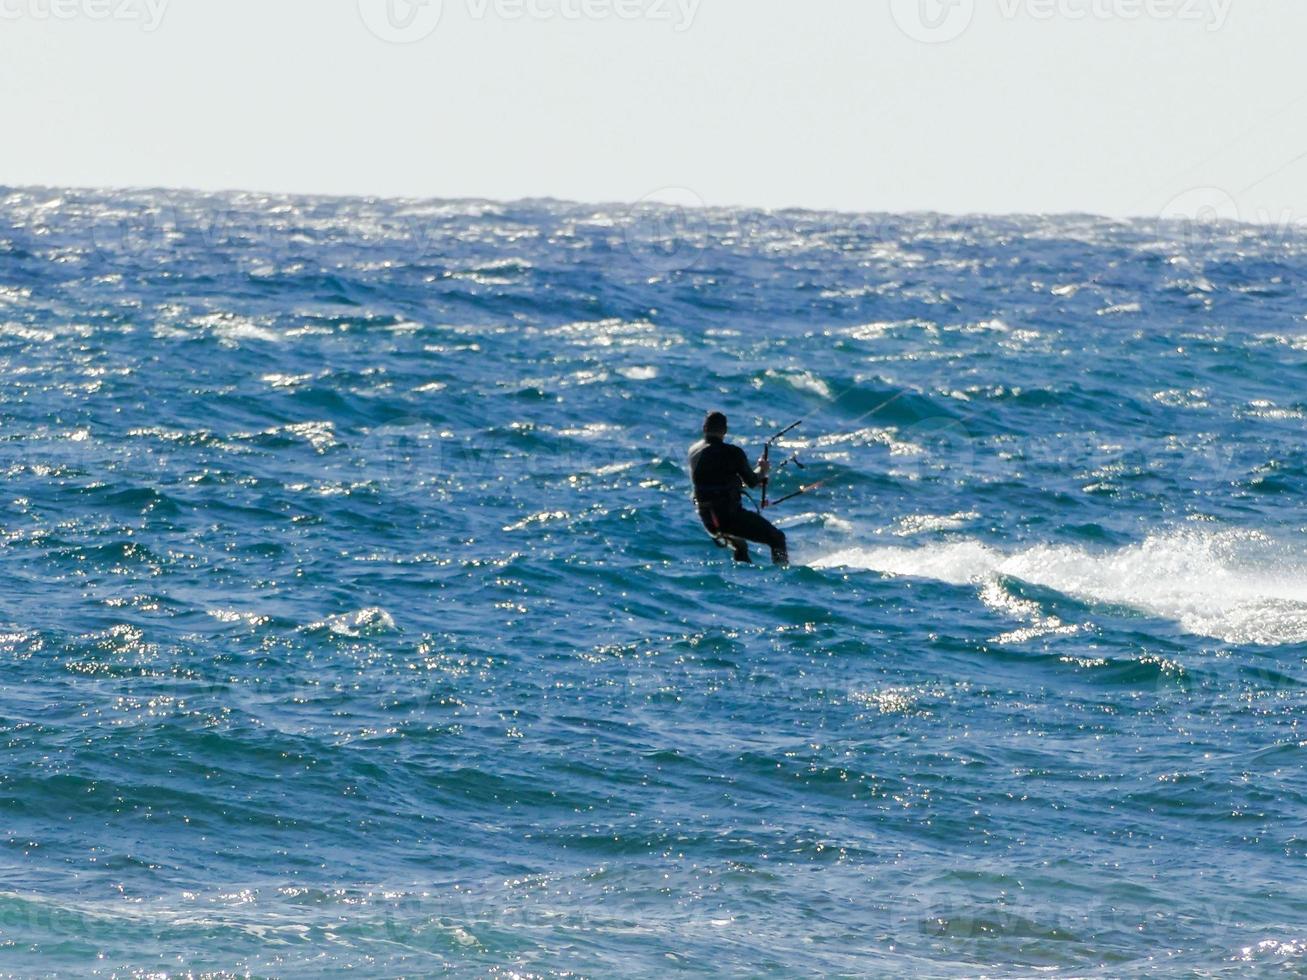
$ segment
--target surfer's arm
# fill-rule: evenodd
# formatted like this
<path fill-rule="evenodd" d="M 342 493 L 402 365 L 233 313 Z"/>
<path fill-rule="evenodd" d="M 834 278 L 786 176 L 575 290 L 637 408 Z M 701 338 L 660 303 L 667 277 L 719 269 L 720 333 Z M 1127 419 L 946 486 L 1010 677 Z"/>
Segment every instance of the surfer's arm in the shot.
<path fill-rule="evenodd" d="M 754 488 L 761 484 L 762 476 L 751 468 L 749 464 L 748 458 L 743 449 L 736 447 L 737 458 L 737 470 L 738 474 L 747 487 Z"/>

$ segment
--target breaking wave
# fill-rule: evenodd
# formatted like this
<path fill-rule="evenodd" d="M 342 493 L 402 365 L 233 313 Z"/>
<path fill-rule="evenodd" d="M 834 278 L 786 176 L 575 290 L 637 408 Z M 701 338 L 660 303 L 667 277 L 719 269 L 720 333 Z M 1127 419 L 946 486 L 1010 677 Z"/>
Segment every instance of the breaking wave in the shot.
<path fill-rule="evenodd" d="M 862 569 L 897 576 L 931 579 L 953 584 L 985 584 L 1004 577 L 1054 590 L 1085 602 L 1130 608 L 1142 614 L 1176 622 L 1185 632 L 1237 644 L 1276 645 L 1307 642 L 1307 565 L 1295 560 L 1289 547 L 1257 531 L 1185 531 L 1150 536 L 1140 544 L 1108 551 L 1095 551 L 1080 547 L 1043 544 L 1007 552 L 976 540 L 928 544 L 916 547 L 854 547 L 816 560 L 813 567 Z"/>

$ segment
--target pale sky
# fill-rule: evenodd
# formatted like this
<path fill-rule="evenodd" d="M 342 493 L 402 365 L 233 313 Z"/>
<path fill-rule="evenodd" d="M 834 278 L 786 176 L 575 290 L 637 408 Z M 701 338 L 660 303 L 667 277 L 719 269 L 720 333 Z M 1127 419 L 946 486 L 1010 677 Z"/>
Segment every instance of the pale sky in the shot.
<path fill-rule="evenodd" d="M 1307 79 L 1302 70 L 1307 14 L 1304 0 L 442 0 L 133 0 L 0 0 L 0 184 L 182 187 L 449 198 L 550 196 L 585 201 L 631 202 L 651 195 L 718 205 L 797 206 L 857 211 L 1067 212 L 1146 215 L 1204 205 L 1254 221 L 1307 218 Z"/>

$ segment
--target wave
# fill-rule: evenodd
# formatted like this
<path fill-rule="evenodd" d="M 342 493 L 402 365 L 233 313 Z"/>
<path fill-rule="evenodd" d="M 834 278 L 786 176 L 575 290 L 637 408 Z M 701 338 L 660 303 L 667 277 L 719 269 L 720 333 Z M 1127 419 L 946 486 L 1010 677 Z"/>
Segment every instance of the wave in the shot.
<path fill-rule="evenodd" d="M 982 589 L 1005 577 L 1055 591 L 1083 601 L 1127 608 L 1178 624 L 1184 632 L 1236 644 L 1277 645 L 1307 642 L 1307 566 L 1295 560 L 1288 547 L 1257 531 L 1185 531 L 1151 535 L 1143 543 L 1108 551 L 1093 551 L 1073 546 L 1045 544 L 1007 552 L 973 539 L 911 547 L 858 547 L 842 550 L 813 562 L 813 567 L 866 569 L 890 575 L 930 579 L 958 585 L 975 584 Z"/>

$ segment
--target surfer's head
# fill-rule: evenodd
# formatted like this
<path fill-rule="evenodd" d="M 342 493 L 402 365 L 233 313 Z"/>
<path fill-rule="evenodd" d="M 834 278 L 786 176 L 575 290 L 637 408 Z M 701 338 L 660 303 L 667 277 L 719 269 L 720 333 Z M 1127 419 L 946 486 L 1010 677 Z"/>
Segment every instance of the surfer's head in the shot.
<path fill-rule="evenodd" d="M 723 413 L 714 411 L 706 416 L 703 426 L 704 437 L 719 438 L 724 438 L 728 431 L 728 419 Z"/>

